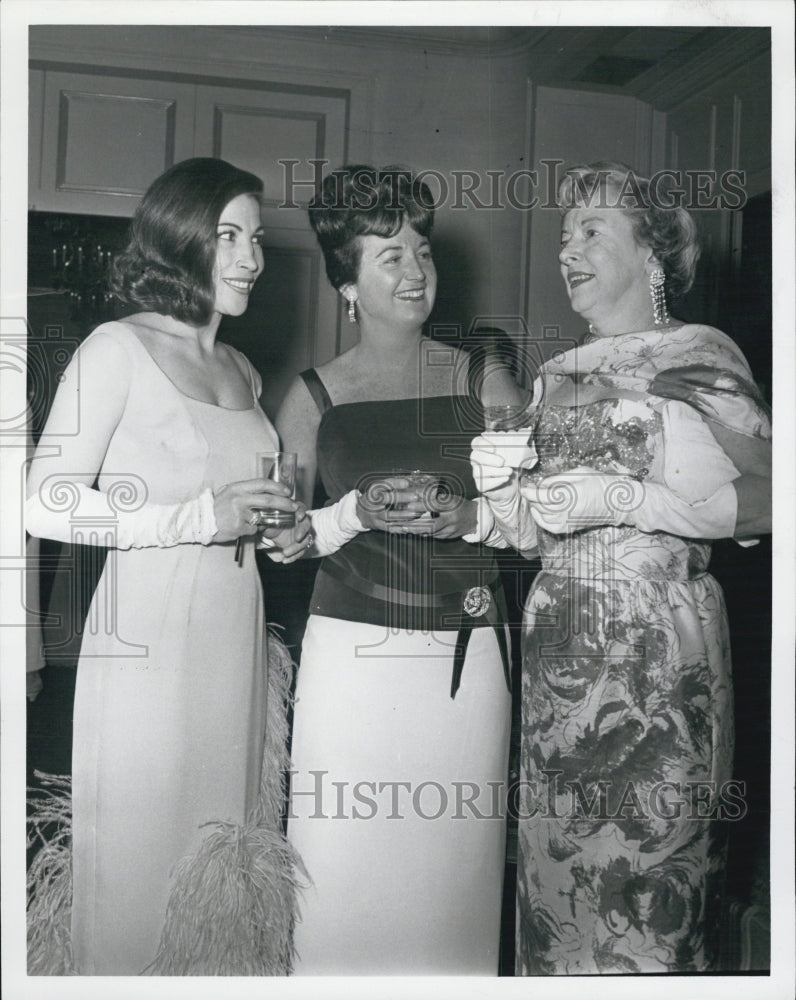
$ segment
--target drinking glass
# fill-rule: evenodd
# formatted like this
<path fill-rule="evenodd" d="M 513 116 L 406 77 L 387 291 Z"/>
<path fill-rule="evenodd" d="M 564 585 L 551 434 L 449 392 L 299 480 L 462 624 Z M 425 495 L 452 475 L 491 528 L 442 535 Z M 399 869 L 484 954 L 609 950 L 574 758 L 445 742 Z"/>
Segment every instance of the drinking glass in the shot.
<path fill-rule="evenodd" d="M 404 521 L 422 516 L 420 512 L 411 510 L 409 504 L 413 501 L 405 501 L 394 497 L 394 493 L 408 491 L 417 494 L 417 498 L 425 504 L 428 512 L 430 512 L 430 501 L 435 497 L 439 487 L 439 477 L 437 473 L 420 470 L 395 470 L 391 473 L 390 480 L 401 479 L 406 481 L 406 486 L 394 491 L 391 485 L 387 492 L 387 497 L 389 501 L 385 515 L 385 520 Z"/>
<path fill-rule="evenodd" d="M 295 495 L 297 459 L 297 453 L 277 450 L 257 454 L 258 476 L 281 483 L 289 488 L 291 498 Z M 271 507 L 259 507 L 258 512 L 258 523 L 261 528 L 277 527 L 282 529 L 293 527 L 295 523 L 295 513 Z"/>
<path fill-rule="evenodd" d="M 524 403 L 490 405 L 484 406 L 484 414 L 485 430 L 503 432 L 522 431 L 522 447 L 528 447 L 531 451 L 530 457 L 522 453 L 520 442 L 516 443 L 518 462 L 516 468 L 521 481 L 537 465 L 539 456 L 537 434 L 543 411 L 545 388 L 543 375 L 540 370 L 534 389 L 525 390 L 525 399 Z M 518 459 L 522 455 L 521 463 Z"/>
<path fill-rule="evenodd" d="M 523 420 L 529 412 L 529 405 L 525 404 L 511 404 L 489 405 L 484 407 L 485 429 L 489 431 L 504 431 L 518 429 L 523 425 Z"/>

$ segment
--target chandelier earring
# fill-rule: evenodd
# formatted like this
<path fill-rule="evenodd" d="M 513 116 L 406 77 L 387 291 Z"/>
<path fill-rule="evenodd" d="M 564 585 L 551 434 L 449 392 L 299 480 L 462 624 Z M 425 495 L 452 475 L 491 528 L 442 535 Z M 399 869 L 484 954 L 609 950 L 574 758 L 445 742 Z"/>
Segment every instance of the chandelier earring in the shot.
<path fill-rule="evenodd" d="M 652 301 L 654 322 L 656 326 L 664 326 L 668 324 L 670 319 L 666 303 L 665 288 L 665 274 L 662 268 L 656 267 L 650 274 L 649 278 L 650 294 Z"/>
<path fill-rule="evenodd" d="M 349 322 L 353 324 L 357 322 L 356 316 L 355 301 L 352 297 L 348 301 L 348 316 Z"/>

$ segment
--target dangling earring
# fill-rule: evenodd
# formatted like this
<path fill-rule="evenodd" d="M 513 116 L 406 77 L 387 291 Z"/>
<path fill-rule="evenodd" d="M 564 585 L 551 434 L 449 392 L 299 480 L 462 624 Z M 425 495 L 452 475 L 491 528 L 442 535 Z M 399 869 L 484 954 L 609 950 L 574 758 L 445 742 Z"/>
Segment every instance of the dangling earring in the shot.
<path fill-rule="evenodd" d="M 667 307 L 664 287 L 665 281 L 665 274 L 662 268 L 658 267 L 651 272 L 649 277 L 650 293 L 652 301 L 654 322 L 656 326 L 663 326 L 668 324 L 670 319 Z"/>
<path fill-rule="evenodd" d="M 348 300 L 348 316 L 349 322 L 353 324 L 357 322 L 356 317 L 355 302 L 356 301 L 352 298 Z"/>

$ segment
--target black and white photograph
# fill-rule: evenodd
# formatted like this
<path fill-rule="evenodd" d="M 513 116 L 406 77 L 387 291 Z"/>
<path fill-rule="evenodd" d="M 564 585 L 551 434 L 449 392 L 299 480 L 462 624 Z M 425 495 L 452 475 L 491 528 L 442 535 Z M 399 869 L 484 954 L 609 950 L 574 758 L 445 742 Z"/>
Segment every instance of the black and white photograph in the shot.
<path fill-rule="evenodd" d="M 796 990 L 794 858 L 794 11 L 785 0 L 528 3 L 49 2 L 5 0 L 0 11 L 0 348 L 3 943 L 4 996 L 16 998 L 528 996 L 784 998 Z"/>

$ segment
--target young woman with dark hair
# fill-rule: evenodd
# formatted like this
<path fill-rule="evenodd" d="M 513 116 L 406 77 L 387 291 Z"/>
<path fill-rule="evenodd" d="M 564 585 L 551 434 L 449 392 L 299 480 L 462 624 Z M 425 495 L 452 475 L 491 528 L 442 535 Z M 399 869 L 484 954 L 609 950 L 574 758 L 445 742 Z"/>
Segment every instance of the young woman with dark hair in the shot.
<path fill-rule="evenodd" d="M 278 447 L 277 434 L 259 406 L 260 379 L 244 356 L 215 338 L 222 315 L 241 315 L 263 266 L 259 179 L 220 160 L 199 158 L 177 164 L 154 182 L 136 211 L 128 247 L 117 262 L 114 288 L 133 313 L 98 327 L 83 343 L 65 372 L 30 470 L 26 527 L 33 535 L 108 547 L 108 556 L 83 635 L 75 695 L 72 786 L 72 851 L 63 870 L 73 890 L 61 889 L 64 926 L 54 928 L 45 885 L 35 886 L 30 914 L 31 972 L 219 974 L 284 973 L 289 966 L 293 876 L 278 822 L 284 691 L 284 653 L 266 634 L 261 588 L 251 544 L 243 544 L 243 560 L 234 558 L 237 541 L 254 542 L 259 533 L 258 509 L 266 505 L 300 513 L 297 529 L 274 539 L 289 556 L 308 543 L 309 521 L 282 485 L 256 477 L 256 453 Z"/>

